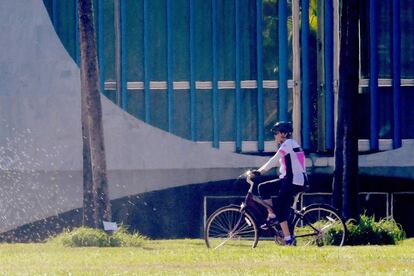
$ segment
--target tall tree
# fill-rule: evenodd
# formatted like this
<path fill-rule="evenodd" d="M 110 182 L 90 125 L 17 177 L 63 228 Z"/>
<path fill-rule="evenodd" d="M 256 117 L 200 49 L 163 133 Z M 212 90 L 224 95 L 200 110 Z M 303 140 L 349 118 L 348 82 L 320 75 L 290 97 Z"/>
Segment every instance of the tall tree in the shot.
<path fill-rule="evenodd" d="M 104 141 L 102 118 L 102 111 L 99 86 L 99 75 L 97 57 L 97 52 L 92 0 L 77 0 L 78 5 L 80 46 L 80 64 L 81 86 L 81 109 L 83 144 L 83 162 L 84 184 L 84 224 L 92 227 L 99 228 L 103 228 L 102 220 L 111 221 L 111 211 L 108 192 L 108 183 L 106 171 L 106 163 Z"/>
<path fill-rule="evenodd" d="M 357 199 L 358 187 L 358 146 L 357 117 L 357 103 L 359 79 L 359 35 L 358 31 L 359 9 L 359 0 L 341 0 L 340 45 L 339 85 L 338 100 L 338 113 L 336 127 L 335 166 L 333 189 L 333 205 L 339 209 L 345 218 L 356 218 L 358 214 L 358 203 Z"/>
<path fill-rule="evenodd" d="M 91 158 L 89 138 L 89 127 L 87 123 L 87 108 L 86 99 L 87 101 L 86 93 L 81 93 L 81 115 L 82 131 L 83 153 L 83 226 L 95 228 L 94 213 L 94 208 L 93 188 L 92 175 Z M 84 90 L 82 82 L 81 84 L 81 90 Z"/>

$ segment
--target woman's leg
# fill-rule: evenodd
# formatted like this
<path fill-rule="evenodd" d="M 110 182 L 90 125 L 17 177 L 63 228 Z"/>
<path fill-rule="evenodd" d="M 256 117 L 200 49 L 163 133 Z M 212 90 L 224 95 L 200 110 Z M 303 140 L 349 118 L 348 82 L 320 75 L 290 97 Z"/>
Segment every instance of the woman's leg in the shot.
<path fill-rule="evenodd" d="M 290 207 L 292 206 L 295 195 L 299 192 L 301 187 L 293 184 L 289 180 L 285 179 L 281 182 L 281 187 L 278 194 L 278 198 L 274 209 L 279 219 L 280 225 L 285 238 L 290 238 L 291 233 L 290 232 L 287 220 L 288 218 Z"/>
<path fill-rule="evenodd" d="M 278 192 L 278 188 L 280 179 L 274 179 L 276 180 L 272 180 L 261 183 L 258 186 L 259 195 L 263 200 L 265 202 L 271 207 L 267 208 L 268 214 L 268 218 L 275 218 L 275 216 L 272 206 L 273 208 L 273 203 L 271 197 L 277 194 Z"/>

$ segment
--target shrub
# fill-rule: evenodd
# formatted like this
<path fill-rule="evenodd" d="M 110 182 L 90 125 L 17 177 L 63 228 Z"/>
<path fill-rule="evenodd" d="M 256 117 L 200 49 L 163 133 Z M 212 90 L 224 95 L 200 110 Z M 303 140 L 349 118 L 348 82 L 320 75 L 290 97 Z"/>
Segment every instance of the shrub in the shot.
<path fill-rule="evenodd" d="M 330 229 L 329 228 L 328 234 L 326 237 L 326 244 L 331 245 L 339 245 L 342 240 L 342 231 L 343 233 L 341 226 L 343 225 L 337 225 Z"/>
<path fill-rule="evenodd" d="M 83 227 L 72 229 L 74 230 L 66 230 L 62 233 L 55 237 L 50 240 L 49 242 L 61 244 L 65 246 L 76 247 L 136 247 L 141 246 L 143 242 L 146 238 L 138 233 L 134 233 L 130 234 L 125 227 L 121 226 L 119 230 L 113 233 L 112 235 L 108 234 L 102 230 Z"/>
<path fill-rule="evenodd" d="M 132 234 L 128 232 L 126 228 L 123 226 L 121 226 L 118 231 L 117 231 L 111 236 L 112 242 L 114 246 L 129 247 L 137 247 L 142 246 L 143 242 L 148 238 L 144 236 L 143 236 L 137 232 L 132 233 Z"/>
<path fill-rule="evenodd" d="M 403 240 L 406 236 L 401 226 L 395 222 L 395 220 L 389 218 L 385 219 L 381 219 L 380 221 L 376 222 L 374 216 L 370 217 L 365 215 L 361 215 L 359 221 L 357 222 L 350 220 L 347 223 L 348 235 L 346 244 L 351 245 L 378 245 L 395 244 L 399 241 Z"/>
<path fill-rule="evenodd" d="M 395 222 L 395 220 L 389 218 L 380 220 L 377 223 L 374 216 L 370 217 L 364 214 L 360 216 L 359 221 L 352 220 L 348 220 L 346 224 L 348 232 L 345 243 L 347 245 L 384 245 L 395 244 L 399 241 L 405 239 L 406 235 L 401 226 Z M 327 236 L 326 244 L 338 244 L 341 230 L 339 226 L 330 229 Z"/>

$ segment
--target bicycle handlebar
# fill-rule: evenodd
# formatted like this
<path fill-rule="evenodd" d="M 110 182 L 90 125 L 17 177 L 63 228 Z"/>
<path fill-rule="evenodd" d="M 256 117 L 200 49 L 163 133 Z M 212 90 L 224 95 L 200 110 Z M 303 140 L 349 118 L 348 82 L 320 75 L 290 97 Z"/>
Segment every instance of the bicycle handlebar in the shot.
<path fill-rule="evenodd" d="M 252 178 L 254 175 L 251 170 L 248 170 L 242 174 L 237 178 L 235 182 L 239 181 L 240 179 L 245 178 L 246 182 L 250 185 L 249 192 L 252 192 L 254 184 L 253 180 L 252 179 Z"/>
<path fill-rule="evenodd" d="M 250 185 L 249 192 L 252 192 L 254 184 L 253 180 L 252 179 L 253 174 L 252 174 L 250 170 L 249 170 L 245 172 L 246 178 L 246 182 Z"/>
<path fill-rule="evenodd" d="M 246 182 L 250 184 L 251 185 L 255 184 L 254 183 L 252 179 L 252 175 L 250 173 L 248 176 L 247 174 L 246 181 Z"/>

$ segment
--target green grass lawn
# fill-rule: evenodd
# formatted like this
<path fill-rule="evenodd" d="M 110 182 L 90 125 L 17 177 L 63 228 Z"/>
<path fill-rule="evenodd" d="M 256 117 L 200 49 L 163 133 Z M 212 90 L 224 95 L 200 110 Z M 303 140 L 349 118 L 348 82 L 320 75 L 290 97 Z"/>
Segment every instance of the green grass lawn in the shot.
<path fill-rule="evenodd" d="M 204 240 L 146 240 L 141 248 L 69 248 L 47 243 L 43 244 L 0 244 L 0 275 L 20 274 L 33 275 L 45 274 L 78 275 L 125 275 L 129 274 L 174 275 L 202 274 L 217 275 L 273 275 L 277 273 L 312 274 L 326 273 L 331 274 L 387 274 L 414 275 L 414 239 L 409 239 L 396 246 L 379 246 L 329 247 L 316 248 L 312 247 L 287 247 L 277 246 L 271 241 L 260 241 L 256 249 L 244 248 L 228 248 L 224 247 L 217 250 L 210 250 L 205 247 Z"/>

